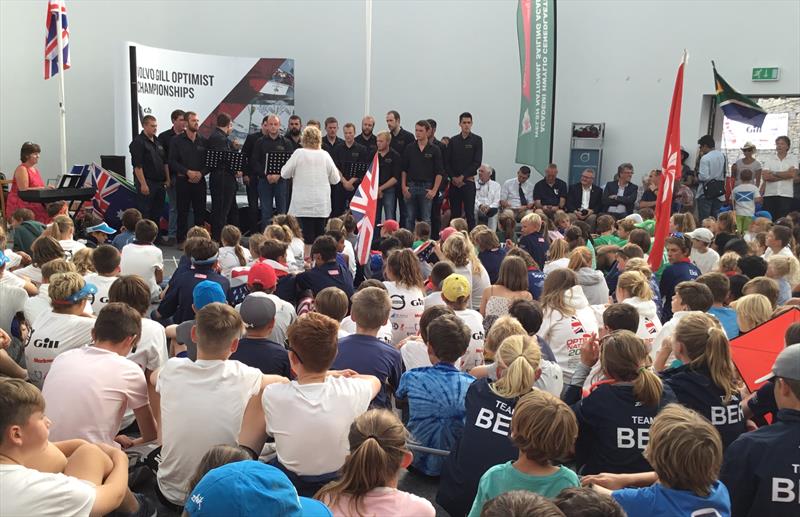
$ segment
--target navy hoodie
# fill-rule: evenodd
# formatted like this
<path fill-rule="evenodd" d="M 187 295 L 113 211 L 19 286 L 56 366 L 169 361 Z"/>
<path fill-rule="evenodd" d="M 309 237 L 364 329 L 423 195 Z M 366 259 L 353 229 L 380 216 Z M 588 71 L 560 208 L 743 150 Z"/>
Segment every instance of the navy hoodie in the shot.
<path fill-rule="evenodd" d="M 696 280 L 701 274 L 698 268 L 688 258 L 684 260 L 671 265 L 665 268 L 662 274 L 659 287 L 663 305 L 661 313 L 662 315 L 662 323 L 664 323 L 672 318 L 672 299 L 675 292 L 675 288 L 680 282 Z"/>

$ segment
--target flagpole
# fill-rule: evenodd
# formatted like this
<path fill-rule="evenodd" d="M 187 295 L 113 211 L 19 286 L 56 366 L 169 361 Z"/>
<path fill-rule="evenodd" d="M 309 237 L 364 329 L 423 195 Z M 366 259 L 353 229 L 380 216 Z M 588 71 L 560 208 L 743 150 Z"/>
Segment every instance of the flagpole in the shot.
<path fill-rule="evenodd" d="M 64 76 L 64 64 L 63 41 L 62 33 L 63 29 L 62 25 L 63 3 L 59 2 L 59 11 L 57 15 L 57 44 L 58 52 L 57 56 L 58 68 L 59 100 L 60 145 L 60 157 L 61 175 L 67 174 L 67 158 L 66 135 L 66 118 L 65 99 Z"/>
<path fill-rule="evenodd" d="M 366 47 L 365 85 L 364 106 L 364 116 L 369 115 L 370 111 L 371 73 L 372 36 L 372 0 L 365 0 L 365 11 L 366 25 L 365 29 Z"/>

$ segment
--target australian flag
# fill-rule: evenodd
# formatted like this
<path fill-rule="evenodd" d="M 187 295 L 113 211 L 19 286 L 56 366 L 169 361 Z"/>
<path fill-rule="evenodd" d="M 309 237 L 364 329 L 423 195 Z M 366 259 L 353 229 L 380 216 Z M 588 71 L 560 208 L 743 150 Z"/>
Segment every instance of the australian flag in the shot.
<path fill-rule="evenodd" d="M 356 252 L 358 263 L 363 266 L 369 260 L 375 226 L 377 207 L 379 175 L 378 155 L 376 151 L 372 164 L 360 184 L 350 203 L 350 208 L 353 216 L 357 223 L 358 237 Z"/>
<path fill-rule="evenodd" d="M 136 197 L 134 188 L 124 178 L 93 163 L 91 167 L 91 176 L 96 192 L 92 201 L 95 214 L 101 218 L 113 228 L 118 229 L 122 226 L 121 221 L 122 214 L 125 210 L 136 206 Z"/>
<path fill-rule="evenodd" d="M 59 70 L 58 39 L 58 20 L 57 16 L 61 15 L 63 55 L 63 70 L 70 68 L 69 47 L 69 34 L 66 9 L 65 4 L 63 0 L 49 0 L 47 8 L 46 27 L 46 37 L 44 71 L 45 79 L 48 79 L 57 74 Z"/>

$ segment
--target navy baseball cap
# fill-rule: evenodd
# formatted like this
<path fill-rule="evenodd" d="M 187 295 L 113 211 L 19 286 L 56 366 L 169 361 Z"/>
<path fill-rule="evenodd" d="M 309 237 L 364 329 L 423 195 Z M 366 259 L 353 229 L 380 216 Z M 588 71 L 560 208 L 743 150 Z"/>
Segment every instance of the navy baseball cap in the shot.
<path fill-rule="evenodd" d="M 227 464 L 209 471 L 192 491 L 188 498 L 184 509 L 190 517 L 218 517 L 260 515 L 270 515 L 286 517 L 332 517 L 331 511 L 321 502 L 305 497 L 299 497 L 295 488 L 286 475 L 276 467 L 252 460 L 247 460 Z"/>
<path fill-rule="evenodd" d="M 196 311 L 198 311 L 207 305 L 215 302 L 226 303 L 226 296 L 220 284 L 209 280 L 204 280 L 195 285 L 193 292 L 193 304 Z"/>

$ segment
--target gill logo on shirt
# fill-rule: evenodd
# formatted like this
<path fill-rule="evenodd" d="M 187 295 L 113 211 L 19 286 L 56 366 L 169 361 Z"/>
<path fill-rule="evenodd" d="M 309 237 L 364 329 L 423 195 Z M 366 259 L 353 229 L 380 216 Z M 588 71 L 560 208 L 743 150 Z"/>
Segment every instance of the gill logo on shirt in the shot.
<path fill-rule="evenodd" d="M 396 295 L 391 295 L 392 309 L 395 310 L 401 310 L 405 308 L 406 304 L 404 295 L 394 294 Z"/>
<path fill-rule="evenodd" d="M 482 330 L 478 332 L 472 334 L 472 340 L 478 341 L 483 340 L 484 340 L 484 333 Z"/>
<path fill-rule="evenodd" d="M 107 297 L 100 297 L 99 299 L 100 303 L 106 304 L 109 303 L 109 297 L 105 296 Z"/>
<path fill-rule="evenodd" d="M 53 340 L 52 341 L 48 338 L 43 339 L 38 339 L 34 340 L 33 345 L 35 347 L 52 349 L 53 348 L 58 348 L 61 341 Z"/>

